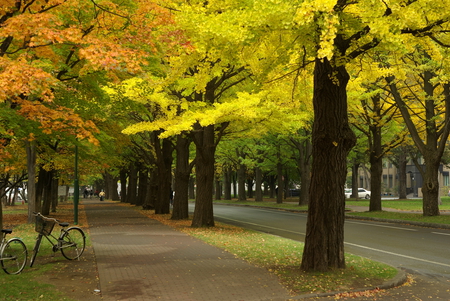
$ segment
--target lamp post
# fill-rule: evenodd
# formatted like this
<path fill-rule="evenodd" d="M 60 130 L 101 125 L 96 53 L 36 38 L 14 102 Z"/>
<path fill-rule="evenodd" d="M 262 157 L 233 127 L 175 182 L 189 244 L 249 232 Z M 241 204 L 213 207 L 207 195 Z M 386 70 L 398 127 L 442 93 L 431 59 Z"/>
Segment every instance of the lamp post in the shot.
<path fill-rule="evenodd" d="M 79 192 L 78 173 L 78 147 L 79 146 L 75 145 L 75 154 L 74 173 L 74 224 L 77 225 L 78 223 L 78 212 Z"/>

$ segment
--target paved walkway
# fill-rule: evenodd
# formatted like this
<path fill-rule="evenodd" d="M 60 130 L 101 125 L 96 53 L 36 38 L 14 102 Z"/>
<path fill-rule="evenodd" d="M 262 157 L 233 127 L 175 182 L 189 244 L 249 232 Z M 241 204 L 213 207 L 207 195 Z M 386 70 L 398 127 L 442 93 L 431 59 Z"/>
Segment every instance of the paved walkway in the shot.
<path fill-rule="evenodd" d="M 97 199 L 83 199 L 87 216 L 100 279 L 100 288 L 103 300 L 140 300 L 217 301 L 228 300 L 232 301 L 245 300 L 290 300 L 288 291 L 278 283 L 278 278 L 262 268 L 255 267 L 237 258 L 230 254 L 146 217 L 131 208 L 118 205 L 108 201 L 101 202 Z"/>

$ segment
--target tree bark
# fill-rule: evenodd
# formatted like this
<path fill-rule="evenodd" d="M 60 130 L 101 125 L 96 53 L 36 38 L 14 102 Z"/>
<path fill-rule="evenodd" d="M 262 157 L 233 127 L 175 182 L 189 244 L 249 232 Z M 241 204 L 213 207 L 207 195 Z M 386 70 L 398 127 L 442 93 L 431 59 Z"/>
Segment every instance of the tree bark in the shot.
<path fill-rule="evenodd" d="M 238 201 L 246 201 L 246 191 L 245 187 L 246 187 L 245 183 L 246 179 L 246 167 L 243 163 L 239 163 L 238 174 Z"/>
<path fill-rule="evenodd" d="M 261 168 L 257 167 L 255 167 L 255 202 L 261 202 L 263 201 L 262 184 L 262 172 Z"/>
<path fill-rule="evenodd" d="M 155 214 L 166 214 L 170 213 L 170 207 L 171 181 L 172 177 L 171 172 L 173 157 L 173 152 L 174 148 L 172 142 L 168 139 L 163 139 L 161 140 L 157 137 L 155 137 L 154 146 L 155 146 L 157 169 L 158 167 L 158 179 L 159 183 L 158 192 L 158 197 L 155 204 Z"/>
<path fill-rule="evenodd" d="M 120 180 L 121 189 L 120 194 L 120 201 L 122 202 L 126 202 L 127 198 L 127 171 L 124 169 L 122 169 L 119 174 Z"/>
<path fill-rule="evenodd" d="M 39 212 L 40 208 L 37 206 L 36 199 L 36 151 L 34 142 L 27 141 L 26 144 L 27 161 L 28 181 L 27 189 L 28 207 L 28 223 L 34 223 L 35 219 L 33 212 Z"/>
<path fill-rule="evenodd" d="M 398 174 L 399 188 L 399 192 L 398 190 L 399 195 L 399 199 L 407 199 L 406 186 L 406 175 L 407 157 L 406 153 L 401 151 L 398 155 L 397 158 L 398 162 L 397 163 Z"/>
<path fill-rule="evenodd" d="M 383 153 L 382 148 L 382 139 L 381 128 L 376 124 L 369 126 L 371 134 L 371 142 L 369 158 L 370 163 L 371 187 L 371 194 L 369 207 L 369 211 L 382 211 L 381 196 L 381 181 L 382 173 L 383 169 L 382 164 Z M 381 115 L 379 111 L 379 105 L 376 104 L 377 98 L 374 98 L 374 111 L 377 112 L 379 117 Z"/>
<path fill-rule="evenodd" d="M 313 102 L 315 115 L 312 136 L 312 175 L 310 189 L 310 204 L 309 204 L 305 244 L 301 266 L 303 271 L 325 271 L 335 268 L 345 268 L 344 245 L 344 233 L 345 203 L 344 188 L 347 170 L 346 161 L 349 150 L 356 144 L 356 138 L 348 123 L 347 108 L 347 98 L 346 89 L 349 78 L 345 66 L 334 66 L 325 58 L 321 60 L 316 59 L 314 71 L 314 85 Z"/>
<path fill-rule="evenodd" d="M 128 177 L 128 184 L 126 196 L 127 196 L 126 200 L 128 200 L 126 202 L 130 204 L 136 204 L 137 192 L 137 175 L 138 171 L 137 170 L 136 163 L 131 161 L 130 165 Z"/>
<path fill-rule="evenodd" d="M 277 187 L 276 191 L 277 193 L 276 198 L 276 202 L 277 204 L 281 204 L 283 203 L 284 193 L 284 189 L 283 172 L 282 163 L 280 162 L 280 158 L 278 158 L 277 169 Z"/>
<path fill-rule="evenodd" d="M 175 148 L 176 150 L 176 158 L 175 181 L 174 189 L 175 193 L 174 198 L 173 210 L 171 219 L 175 220 L 188 219 L 189 217 L 188 205 L 189 195 L 189 182 L 192 166 L 189 162 L 189 147 L 191 143 L 190 139 L 182 135 L 178 135 Z"/>
<path fill-rule="evenodd" d="M 225 166 L 224 181 L 224 200 L 230 200 L 232 199 L 231 194 L 231 184 L 232 186 L 231 179 L 231 168 L 227 166 L 226 168 Z"/>
<path fill-rule="evenodd" d="M 210 125 L 205 127 L 201 127 L 197 125 L 194 131 L 194 142 L 196 146 L 196 181 L 197 185 L 196 202 L 192 224 L 193 227 L 212 227 L 215 225 L 214 221 L 212 195 L 213 190 L 215 155 L 215 148 L 216 150 L 214 125 Z"/>

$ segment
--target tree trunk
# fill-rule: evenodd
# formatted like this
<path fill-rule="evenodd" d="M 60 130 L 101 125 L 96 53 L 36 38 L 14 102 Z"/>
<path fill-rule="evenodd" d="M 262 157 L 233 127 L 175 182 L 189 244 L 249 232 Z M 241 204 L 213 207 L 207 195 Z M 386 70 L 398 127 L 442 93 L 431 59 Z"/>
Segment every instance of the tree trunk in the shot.
<path fill-rule="evenodd" d="M 312 175 L 310 189 L 310 201 L 308 213 L 304 252 L 301 265 L 301 269 L 305 271 L 327 271 L 334 268 L 345 268 L 344 243 L 345 200 L 344 191 L 347 169 L 346 163 L 348 152 L 356 144 L 356 138 L 349 126 L 347 112 L 347 98 L 346 89 L 349 76 L 344 66 L 334 66 L 325 58 L 321 60 L 316 59 L 314 73 L 314 85 L 313 102 L 315 115 L 312 136 Z"/>
<path fill-rule="evenodd" d="M 247 181 L 247 195 L 249 199 L 253 198 L 253 180 L 252 178 L 248 178 Z"/>
<path fill-rule="evenodd" d="M 166 214 L 170 213 L 170 196 L 172 192 L 171 185 L 172 179 L 171 172 L 173 157 L 172 153 L 174 149 L 172 142 L 168 139 L 159 140 L 156 136 L 154 143 L 156 154 L 156 161 L 157 165 L 159 186 L 158 189 L 158 197 L 155 204 L 155 214 Z"/>
<path fill-rule="evenodd" d="M 195 199 L 196 197 L 196 188 L 195 190 L 196 180 L 194 176 L 193 178 L 192 174 L 189 179 L 189 189 L 188 193 L 189 195 L 189 199 Z"/>
<path fill-rule="evenodd" d="M 52 201 L 52 184 L 54 172 L 53 170 L 49 171 L 47 171 L 43 169 L 40 169 L 43 171 L 44 177 L 39 179 L 39 181 L 44 181 L 40 184 L 43 184 L 43 193 L 42 212 L 40 212 L 44 215 L 49 215 Z"/>
<path fill-rule="evenodd" d="M 149 171 L 149 184 L 147 188 L 147 191 L 145 201 L 142 207 L 143 207 L 144 210 L 151 210 L 155 208 L 155 205 L 158 193 L 158 186 L 159 182 L 158 181 L 158 177 L 157 168 L 154 168 Z"/>
<path fill-rule="evenodd" d="M 216 200 L 220 200 L 222 195 L 222 181 L 220 179 L 216 178 L 215 183 L 215 198 Z"/>
<path fill-rule="evenodd" d="M 277 164 L 277 186 L 278 184 L 276 191 L 277 192 L 276 199 L 277 204 L 281 204 L 283 203 L 284 191 L 283 171 L 283 170 L 281 161 L 280 163 L 279 161 Z"/>
<path fill-rule="evenodd" d="M 225 169 L 224 178 L 224 200 L 230 200 L 232 199 L 231 194 L 231 169 L 230 167 L 226 167 Z"/>
<path fill-rule="evenodd" d="M 398 173 L 399 189 L 398 194 L 399 192 L 399 199 L 407 199 L 406 184 L 406 178 L 407 178 L 406 174 L 407 158 L 406 153 L 402 152 L 401 151 L 398 155 L 398 160 L 397 165 L 398 163 L 397 169 L 398 167 Z"/>
<path fill-rule="evenodd" d="M 141 167 L 141 171 L 140 169 L 139 174 L 138 180 L 139 178 L 138 191 L 138 195 L 136 205 L 139 206 L 143 206 L 145 202 L 148 184 L 148 176 L 149 172 L 148 169 Z"/>
<path fill-rule="evenodd" d="M 351 197 L 358 199 L 358 186 L 359 188 L 358 180 L 359 176 L 358 175 L 360 164 L 359 162 L 354 161 L 352 165 L 352 178 L 351 176 L 352 184 L 352 190 Z"/>
<path fill-rule="evenodd" d="M 382 151 L 382 138 L 381 129 L 377 124 L 370 126 L 370 130 L 372 134 L 372 143 L 369 156 L 369 160 L 371 165 L 370 168 L 371 194 L 369 207 L 369 211 L 382 211 L 381 196 L 381 179 L 383 170 L 382 159 L 383 158 Z M 377 98 L 373 98 L 374 100 L 374 108 L 379 111 L 379 104 L 376 104 Z M 379 112 L 378 116 L 382 115 Z"/>
<path fill-rule="evenodd" d="M 309 190 L 311 178 L 311 140 L 308 138 L 301 143 L 297 144 L 299 151 L 299 155 L 298 168 L 300 169 L 301 185 L 299 205 L 305 205 L 309 204 Z M 305 135 L 309 137 L 309 132 L 306 132 Z"/>
<path fill-rule="evenodd" d="M 57 177 L 53 177 L 51 185 L 51 212 L 56 212 L 56 210 L 58 203 L 58 189 L 59 181 Z"/>
<path fill-rule="evenodd" d="M 263 201 L 262 184 L 262 173 L 261 168 L 257 167 L 255 167 L 255 202 L 261 202 Z"/>
<path fill-rule="evenodd" d="M 246 174 L 246 167 L 244 164 L 240 163 L 239 165 L 238 172 L 238 201 L 246 201 L 246 191 L 245 186 Z"/>
<path fill-rule="evenodd" d="M 178 135 L 176 145 L 175 147 L 176 151 L 176 158 L 175 181 L 174 189 L 175 193 L 174 198 L 173 210 L 171 219 L 175 220 L 188 219 L 189 217 L 188 205 L 189 195 L 189 181 L 192 168 L 189 162 L 189 147 L 191 143 L 190 139 L 182 135 Z"/>
<path fill-rule="evenodd" d="M 432 159 L 428 159 L 424 156 L 426 164 L 424 174 L 425 172 L 424 180 L 422 188 L 423 198 L 423 216 L 436 216 L 440 215 L 439 206 L 439 185 L 438 178 L 439 168 L 440 162 Z"/>
<path fill-rule="evenodd" d="M 128 180 L 128 184 L 126 196 L 127 196 L 126 200 L 128 200 L 125 202 L 132 204 L 136 204 L 137 190 L 137 169 L 136 164 L 135 162 L 131 162 L 128 176 L 129 176 Z"/>
<path fill-rule="evenodd" d="M 27 189 L 28 207 L 28 223 L 34 223 L 35 219 L 33 212 L 39 212 L 40 208 L 37 206 L 36 199 L 36 154 L 35 145 L 33 142 L 27 141 L 26 144 L 27 161 L 28 181 Z M 1 221 L 0 225 L 2 225 Z"/>
<path fill-rule="evenodd" d="M 120 180 L 121 189 L 120 194 L 120 201 L 122 202 L 126 202 L 127 198 L 127 171 L 124 169 L 122 169 L 119 174 Z"/>
<path fill-rule="evenodd" d="M 213 189 L 215 157 L 215 136 L 214 125 L 210 125 L 208 126 L 199 128 L 199 126 L 197 126 L 194 132 L 195 137 L 194 142 L 196 146 L 196 175 L 197 191 L 195 208 L 192 223 L 192 227 L 212 227 L 215 225 L 214 221 L 212 195 Z"/>

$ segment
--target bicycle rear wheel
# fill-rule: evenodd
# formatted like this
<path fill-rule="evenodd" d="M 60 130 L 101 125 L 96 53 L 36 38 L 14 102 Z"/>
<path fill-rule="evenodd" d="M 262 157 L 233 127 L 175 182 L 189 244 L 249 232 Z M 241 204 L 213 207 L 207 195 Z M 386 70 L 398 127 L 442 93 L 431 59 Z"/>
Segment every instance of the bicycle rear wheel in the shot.
<path fill-rule="evenodd" d="M 30 262 L 30 267 L 32 267 L 34 263 L 35 259 L 40 248 L 40 246 L 42 239 L 43 235 L 42 234 L 38 234 L 38 236 L 36 240 L 35 246 L 34 246 Z"/>
<path fill-rule="evenodd" d="M 61 252 L 64 257 L 69 260 L 73 260 L 77 259 L 81 256 L 84 251 L 85 247 L 85 235 L 81 228 L 74 227 L 67 229 L 60 239 L 61 245 Z"/>
<path fill-rule="evenodd" d="M 25 245 L 20 239 L 14 238 L 8 241 L 4 247 L 0 255 L 1 259 L 1 264 L 4 271 L 8 274 L 19 274 L 24 268 L 26 264 L 27 258 L 27 250 Z"/>

